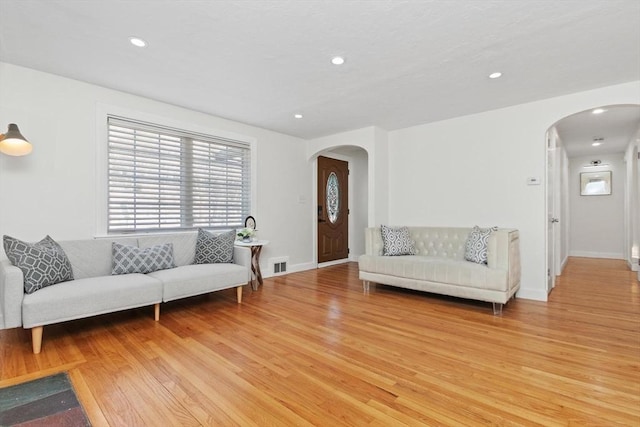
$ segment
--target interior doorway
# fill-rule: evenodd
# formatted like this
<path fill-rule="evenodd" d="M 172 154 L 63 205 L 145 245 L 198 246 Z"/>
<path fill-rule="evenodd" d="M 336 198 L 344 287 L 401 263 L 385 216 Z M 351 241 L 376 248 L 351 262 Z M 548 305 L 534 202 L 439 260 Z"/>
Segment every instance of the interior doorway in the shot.
<path fill-rule="evenodd" d="M 348 196 L 349 188 L 348 179 L 349 173 L 348 162 L 319 155 L 317 163 L 317 255 L 319 263 L 341 260 L 349 257 L 349 215 Z"/>
<path fill-rule="evenodd" d="M 583 111 L 564 117 L 552 125 L 547 132 L 547 192 L 546 197 L 547 235 L 547 267 L 549 274 L 548 291 L 553 287 L 555 275 L 560 275 L 570 256 L 600 258 L 624 259 L 632 269 L 637 269 L 640 243 L 640 180 L 638 176 L 638 149 L 640 145 L 640 105 L 608 105 Z M 601 195 L 587 194 L 582 187 L 583 177 L 602 172 L 614 176 L 610 193 Z M 554 222 L 554 218 L 560 220 L 559 224 Z"/>

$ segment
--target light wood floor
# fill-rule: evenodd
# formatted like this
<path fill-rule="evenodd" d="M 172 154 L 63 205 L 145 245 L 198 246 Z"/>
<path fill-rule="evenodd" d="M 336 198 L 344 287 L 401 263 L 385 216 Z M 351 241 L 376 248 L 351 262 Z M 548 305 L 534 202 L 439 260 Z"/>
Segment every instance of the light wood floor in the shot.
<path fill-rule="evenodd" d="M 493 317 L 490 305 L 372 285 L 370 294 L 363 294 L 355 263 L 268 279 L 256 293 L 246 287 L 243 305 L 236 305 L 234 289 L 163 305 L 159 324 L 153 321 L 153 307 L 45 327 L 42 354 L 32 355 L 29 334 L 21 329 L 0 331 L 0 387 L 61 371 L 68 371 L 84 407 L 95 426 L 237 425 L 241 426 L 442 425 L 598 425 L 640 426 L 640 285 L 622 261 L 572 258 L 546 303 L 518 299 L 505 306 L 503 317 Z"/>

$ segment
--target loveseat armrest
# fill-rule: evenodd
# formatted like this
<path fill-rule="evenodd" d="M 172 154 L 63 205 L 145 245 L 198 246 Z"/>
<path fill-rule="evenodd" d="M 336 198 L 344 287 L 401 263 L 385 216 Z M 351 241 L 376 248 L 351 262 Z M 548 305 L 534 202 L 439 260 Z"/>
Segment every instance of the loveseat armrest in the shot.
<path fill-rule="evenodd" d="M 365 229 L 365 254 L 368 255 L 380 256 L 383 252 L 383 242 L 380 227 L 369 227 Z"/>
<path fill-rule="evenodd" d="M 249 247 L 234 246 L 234 252 L 233 259 L 235 264 L 240 265 L 246 267 L 247 277 L 247 282 L 251 281 L 251 251 Z"/>
<path fill-rule="evenodd" d="M 2 259 L 0 262 L 0 329 L 7 329 L 22 326 L 22 302 L 24 294 L 24 289 L 23 274 L 21 270 L 15 266 L 7 259 Z"/>
<path fill-rule="evenodd" d="M 487 263 L 488 267 L 508 271 L 508 289 L 510 290 L 520 285 L 521 270 L 519 242 L 519 231 L 516 229 L 499 229 L 489 235 L 487 250 Z"/>

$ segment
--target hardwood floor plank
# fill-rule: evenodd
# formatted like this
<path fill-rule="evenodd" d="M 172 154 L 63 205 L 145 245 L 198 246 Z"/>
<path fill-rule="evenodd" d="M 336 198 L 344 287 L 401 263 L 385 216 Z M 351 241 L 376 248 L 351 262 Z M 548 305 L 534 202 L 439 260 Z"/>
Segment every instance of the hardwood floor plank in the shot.
<path fill-rule="evenodd" d="M 472 426 L 479 425 L 522 426 L 611 425 L 640 426 L 640 283 L 623 261 L 571 258 L 546 303 L 517 299 L 506 305 L 502 316 L 493 316 L 490 304 L 422 293 L 373 284 L 369 293 L 363 293 L 355 262 L 266 279 L 258 291 L 246 290 L 242 305 L 236 302 L 234 289 L 163 304 L 161 320 L 155 323 L 148 307 L 46 327 L 42 354 L 32 355 L 28 332 L 18 328 L 0 332 L 0 387 L 62 371 L 68 372 L 93 425 L 128 426 L 162 425 L 207 426 L 355 425 L 360 426 Z"/>

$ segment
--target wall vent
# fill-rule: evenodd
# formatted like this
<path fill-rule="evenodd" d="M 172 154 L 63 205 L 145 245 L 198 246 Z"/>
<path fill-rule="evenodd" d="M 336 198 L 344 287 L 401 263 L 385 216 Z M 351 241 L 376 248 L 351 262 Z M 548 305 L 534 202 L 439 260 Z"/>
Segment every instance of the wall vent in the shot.
<path fill-rule="evenodd" d="M 284 262 L 274 263 L 274 274 L 285 273 L 287 270 L 287 263 L 286 261 Z"/>
<path fill-rule="evenodd" d="M 276 257 L 269 259 L 270 272 L 274 275 L 279 275 L 286 274 L 288 269 L 287 265 L 289 260 L 289 256 L 283 256 L 281 257 Z"/>

